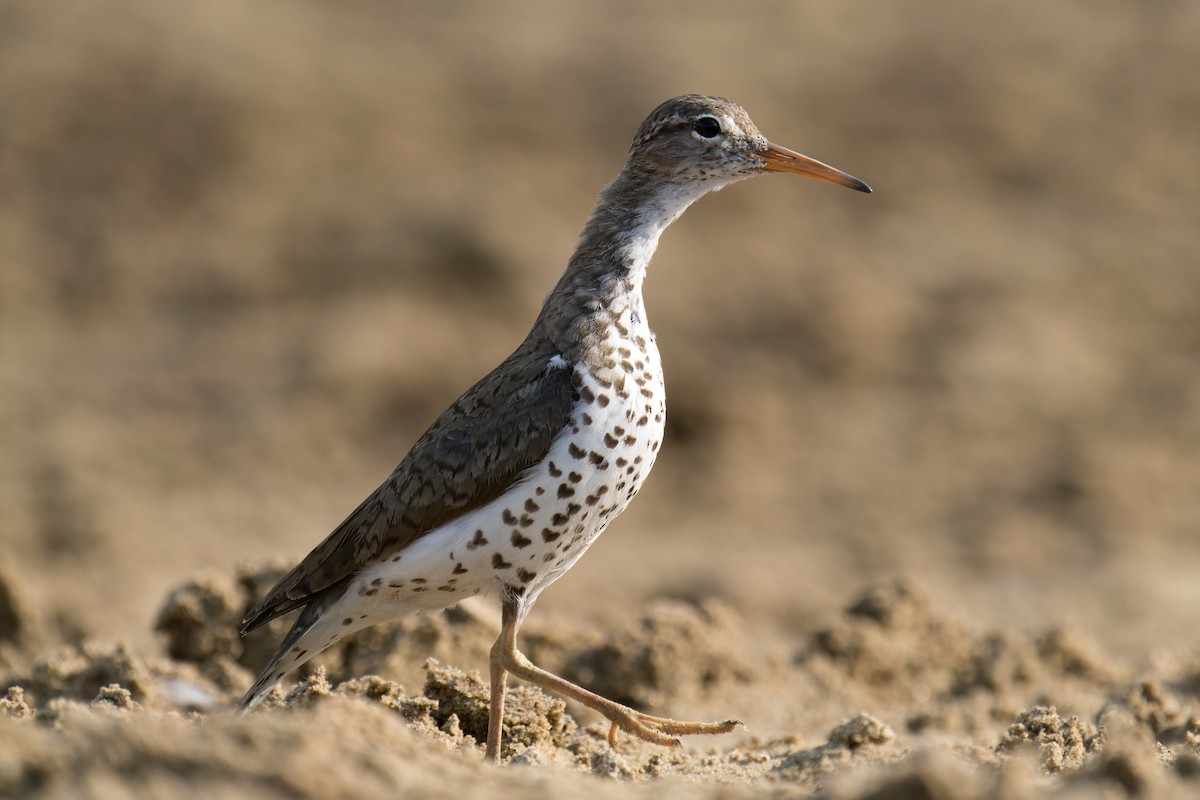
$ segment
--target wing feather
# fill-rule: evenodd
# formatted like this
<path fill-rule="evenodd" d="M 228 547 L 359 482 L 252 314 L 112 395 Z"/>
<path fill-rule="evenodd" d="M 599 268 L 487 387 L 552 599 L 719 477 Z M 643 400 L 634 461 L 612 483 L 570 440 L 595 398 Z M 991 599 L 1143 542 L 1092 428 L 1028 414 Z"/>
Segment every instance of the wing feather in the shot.
<path fill-rule="evenodd" d="M 529 468 L 545 457 L 555 436 L 567 425 L 575 399 L 571 370 L 550 341 L 531 338 L 490 374 L 473 386 L 436 420 L 387 479 L 324 540 L 247 614 L 242 627 L 244 633 L 309 602 L 319 593 L 367 565 L 391 555 L 425 533 L 500 496 Z"/>

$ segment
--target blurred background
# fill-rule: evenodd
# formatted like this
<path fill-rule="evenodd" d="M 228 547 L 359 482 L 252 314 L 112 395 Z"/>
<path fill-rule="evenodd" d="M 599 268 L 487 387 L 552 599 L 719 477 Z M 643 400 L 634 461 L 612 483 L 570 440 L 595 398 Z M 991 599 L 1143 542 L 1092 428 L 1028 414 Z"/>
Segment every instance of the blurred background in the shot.
<path fill-rule="evenodd" d="M 877 578 L 905 575 L 964 617 L 993 625 L 1070 624 L 1135 660 L 1159 645 L 1195 646 L 1200 590 L 1200 5 L 1192 2 L 953 0 L 725 3 L 400 2 L 64 0 L 0 4 L 0 564 L 19 584 L 49 643 L 88 634 L 146 644 L 165 591 L 197 572 L 302 556 L 382 480 L 436 414 L 519 343 L 566 261 L 598 190 L 619 170 L 635 127 L 660 100 L 690 91 L 738 100 L 771 139 L 847 170 L 876 187 L 872 196 L 784 177 L 745 182 L 701 202 L 665 235 L 645 290 L 667 370 L 670 429 L 653 478 L 628 512 L 541 602 L 537 616 L 576 620 L 628 612 L 653 595 L 721 596 L 755 619 L 803 630 Z"/>

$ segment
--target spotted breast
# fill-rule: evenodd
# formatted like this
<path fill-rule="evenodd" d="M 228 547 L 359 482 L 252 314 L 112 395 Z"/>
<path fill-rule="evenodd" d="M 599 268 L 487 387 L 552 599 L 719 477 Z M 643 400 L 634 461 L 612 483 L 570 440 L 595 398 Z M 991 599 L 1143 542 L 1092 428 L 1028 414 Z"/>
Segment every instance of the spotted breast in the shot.
<path fill-rule="evenodd" d="M 665 413 L 662 368 L 653 334 L 645 324 L 637 302 L 611 304 L 597 313 L 598 324 L 591 326 L 594 358 L 572 362 L 557 354 L 546 362 L 545 370 L 570 370 L 574 401 L 567 424 L 555 438 L 546 456 L 526 472 L 509 490 L 491 502 L 424 535 L 401 552 L 359 573 L 343 599 L 348 612 L 340 617 L 335 609 L 325 616 L 339 621 L 339 636 L 407 611 L 440 609 L 468 596 L 498 592 L 502 597 L 519 598 L 522 609 L 529 609 L 542 591 L 565 573 L 637 494 L 652 467 L 662 441 Z"/>

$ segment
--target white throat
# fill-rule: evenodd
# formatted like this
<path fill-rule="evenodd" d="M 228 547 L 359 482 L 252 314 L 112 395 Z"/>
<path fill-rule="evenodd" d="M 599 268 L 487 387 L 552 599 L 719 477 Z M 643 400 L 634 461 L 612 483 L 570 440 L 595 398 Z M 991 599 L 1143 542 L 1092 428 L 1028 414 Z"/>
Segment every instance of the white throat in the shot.
<path fill-rule="evenodd" d="M 661 183 L 658 191 L 650 197 L 637 209 L 633 224 L 618 235 L 618 252 L 628 269 L 627 278 L 639 290 L 644 279 L 647 267 L 654 254 L 663 231 L 683 213 L 694 202 L 709 192 L 722 188 L 726 184 L 713 181 L 690 181 L 681 183 Z"/>

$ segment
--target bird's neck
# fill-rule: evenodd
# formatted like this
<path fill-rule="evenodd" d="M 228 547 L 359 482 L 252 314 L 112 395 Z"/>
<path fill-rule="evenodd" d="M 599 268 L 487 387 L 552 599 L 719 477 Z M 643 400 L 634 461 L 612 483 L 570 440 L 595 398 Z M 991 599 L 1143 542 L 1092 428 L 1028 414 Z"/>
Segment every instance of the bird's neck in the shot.
<path fill-rule="evenodd" d="M 596 206 L 582 233 L 577 247 L 561 279 L 546 300 L 539 321 L 555 328 L 585 326 L 587 318 L 626 309 L 642 317 L 642 286 L 648 266 L 663 231 L 690 205 L 713 187 L 694 182 L 677 183 L 651 178 L 628 166 L 601 193 Z M 562 334 L 570 337 L 570 330 L 561 330 Z"/>

